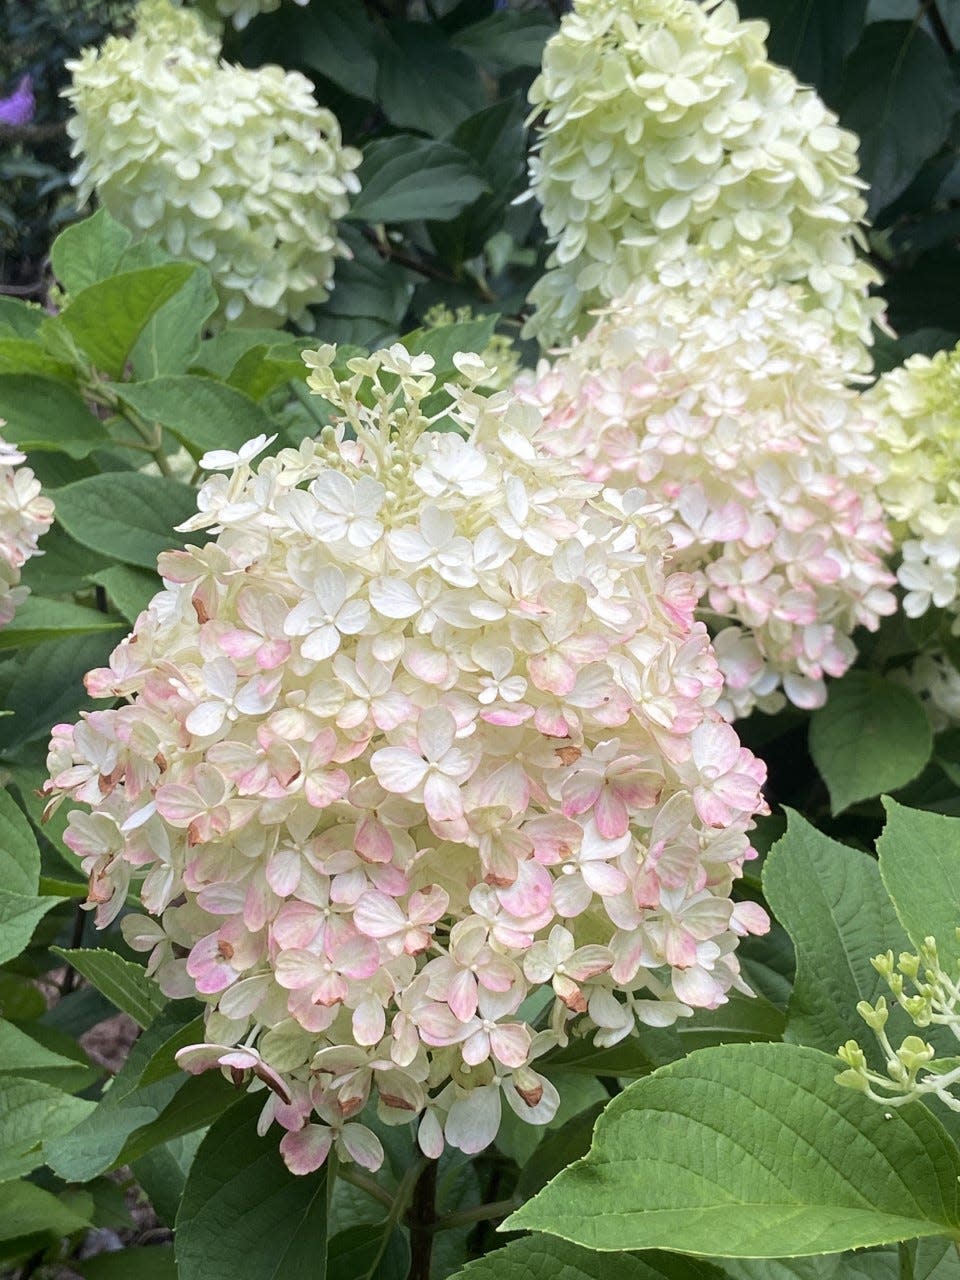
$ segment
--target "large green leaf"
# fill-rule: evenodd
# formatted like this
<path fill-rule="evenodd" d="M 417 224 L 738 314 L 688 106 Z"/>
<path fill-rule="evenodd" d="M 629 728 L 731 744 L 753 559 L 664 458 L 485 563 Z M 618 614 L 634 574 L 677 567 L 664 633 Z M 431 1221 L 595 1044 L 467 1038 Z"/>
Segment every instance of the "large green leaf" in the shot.
<path fill-rule="evenodd" d="M 32 894 L 23 894 L 0 889 L 0 964 L 17 956 L 27 947 L 38 923 L 49 910 L 66 900 L 62 897 L 50 895 L 37 897 Z"/>
<path fill-rule="evenodd" d="M 89 1225 L 89 1216 L 40 1187 L 28 1182 L 8 1182 L 0 1185 L 0 1240 L 9 1240 L 28 1235 L 41 1234 L 62 1237 L 83 1229 Z"/>
<path fill-rule="evenodd" d="M 830 793 L 832 810 L 836 814 L 858 801 L 901 787 L 918 775 L 929 760 L 932 750 L 932 737 L 927 717 L 917 696 L 911 690 L 871 672 L 853 671 L 832 685 L 826 705 L 814 713 L 810 724 L 809 749 Z"/>
<path fill-rule="evenodd" d="M 557 28 L 545 11 L 503 11 L 493 14 L 456 32 L 452 39 L 453 45 L 496 71 L 509 71 L 520 67 L 540 68 L 544 44 Z"/>
<path fill-rule="evenodd" d="M 45 1162 L 44 1144 L 70 1131 L 94 1109 L 96 1104 L 73 1096 L 48 1084 L 15 1076 L 0 1076 L 0 1182 L 26 1175 Z"/>
<path fill-rule="evenodd" d="M 409 128 L 441 138 L 447 136 L 455 126 L 485 106 L 485 92 L 477 67 L 468 56 L 453 47 L 438 26 L 420 22 L 397 22 L 389 24 L 389 37 L 380 55 L 377 85 L 377 98 L 391 124 L 399 128 Z"/>
<path fill-rule="evenodd" d="M 871 185 L 869 196 L 871 213 L 884 208 L 906 189 L 924 161 L 935 154 L 949 137 L 952 119 L 960 103 L 957 86 L 946 55 L 914 20 L 901 22 L 875 22 L 868 26 L 862 39 L 845 66 L 840 101 L 841 122 L 861 135 L 860 162 L 862 174 Z"/>
<path fill-rule="evenodd" d="M 350 0 L 324 0 L 323 4 L 310 6 L 303 12 L 291 11 L 286 15 L 283 34 L 285 41 L 292 41 L 297 51 L 297 60 L 307 67 L 320 73 L 353 96 L 372 102 L 376 100 L 378 38 L 363 9 Z"/>
<path fill-rule="evenodd" d="M 186 485 L 164 477 L 133 473 L 125 476 L 120 484 L 114 475 L 106 474 L 85 478 L 56 491 L 57 516 L 68 533 L 82 545 L 130 564 L 153 569 L 159 553 L 183 544 L 174 527 L 196 512 L 195 492 Z"/>
<path fill-rule="evenodd" d="M 113 389 L 121 399 L 149 421 L 159 423 L 181 441 L 195 457 L 214 449 L 238 449 L 255 435 L 270 434 L 270 419 L 262 408 L 245 394 L 212 378 L 194 375 L 168 375 L 137 383 L 114 384 Z"/>
<path fill-rule="evenodd" d="M 915 949 L 930 935 L 936 939 L 941 960 L 948 969 L 960 960 L 960 944 L 956 932 L 960 919 L 960 819 L 907 808 L 885 797 L 887 823 L 877 845 L 881 877 L 902 925 Z"/>
<path fill-rule="evenodd" d="M 448 143 L 430 141 L 405 134 L 373 142 L 366 149 L 359 173 L 362 189 L 351 205 L 349 218 L 374 223 L 386 223 L 428 218 L 435 221 L 442 221 L 453 217 L 488 189 L 486 181 L 479 175 L 470 158 L 464 151 Z"/>
<path fill-rule="evenodd" d="M 66 718 L 75 719 L 77 711 L 94 705 L 85 693 L 82 683 L 83 675 L 92 668 L 104 665 L 114 645 L 115 636 L 108 632 L 76 635 L 39 644 L 17 661 L 15 678 L 7 690 L 4 706 L 15 715 L 0 718 L 0 748 L 4 755 L 14 755 L 27 744 L 49 734 L 52 725 Z"/>
<path fill-rule="evenodd" d="M 129 622 L 134 623 L 142 610 L 146 608 L 150 601 L 162 588 L 162 583 L 156 573 L 126 565 L 113 565 L 89 575 L 89 581 L 103 587 L 113 604 Z"/>
<path fill-rule="evenodd" d="M 384 1229 L 380 1224 L 359 1224 L 339 1232 L 329 1240 L 327 1270 L 331 1280 L 369 1280 L 372 1273 L 376 1280 L 407 1280 L 410 1264 L 410 1248 L 406 1234 L 394 1225 L 387 1240 L 383 1241 Z"/>
<path fill-rule="evenodd" d="M 121 1011 L 133 1018 L 142 1029 L 153 1023 L 166 1003 L 166 999 L 141 965 L 128 961 L 114 952 L 103 949 L 66 949 L 58 947 L 52 949 L 94 986 Z"/>
<path fill-rule="evenodd" d="M 132 348 L 152 316 L 191 278 L 197 268 L 189 264 L 171 262 L 134 271 L 122 272 L 90 285 L 72 297 L 67 306 L 57 319 L 96 368 L 114 378 L 120 377 Z"/>
<path fill-rule="evenodd" d="M 146 1247 L 132 1247 L 98 1255 L 80 1262 L 71 1262 L 71 1269 L 77 1271 L 86 1280 L 160 1280 L 177 1280 L 173 1247 L 169 1245 L 153 1245 Z"/>
<path fill-rule="evenodd" d="M 72 458 L 81 458 L 110 442 L 102 424 L 90 411 L 77 391 L 58 380 L 31 373 L 0 373 L 0 417 L 7 419 L 3 429 L 4 437 L 25 451 L 44 450 L 64 452 Z"/>
<path fill-rule="evenodd" d="M 35 337 L 45 317 L 43 309 L 37 303 L 28 303 L 17 298 L 0 296 L 0 337 L 24 338 L 30 339 Z"/>
<path fill-rule="evenodd" d="M 198 353 L 205 324 L 218 307 L 218 299 L 208 270 L 197 267 L 183 286 L 151 317 L 131 351 L 130 359 L 136 378 L 145 379 L 184 372 Z"/>
<path fill-rule="evenodd" d="M 793 940 L 797 961 L 797 976 L 789 1002 L 786 1038 L 832 1052 L 863 1029 L 855 1011 L 860 999 L 873 1003 L 887 987 L 870 963 L 871 957 L 889 948 L 898 953 L 907 941 L 882 883 L 876 861 L 866 853 L 840 844 L 822 834 L 791 810 L 786 831 L 766 859 L 763 878 L 764 891 L 772 911 Z"/>
<path fill-rule="evenodd" d="M 590 1154 L 558 1177 L 503 1224 L 507 1230 L 540 1230 L 600 1250 L 664 1248 L 683 1253 L 766 1258 L 834 1252 L 928 1235 L 960 1236 L 960 1154 L 932 1113 L 919 1106 L 886 1111 L 860 1094 L 836 1085 L 837 1058 L 814 1049 L 786 1044 L 757 1044 L 704 1049 L 637 1082 L 612 1101 L 598 1121 Z"/>
<path fill-rule="evenodd" d="M 106 614 L 95 609 L 60 600 L 52 600 L 31 594 L 18 610 L 13 621 L 0 630 L 0 650 L 33 645 L 68 635 L 85 634 L 126 629 L 123 620 Z"/>
<path fill-rule="evenodd" d="M 262 1094 L 245 1097 L 216 1121 L 202 1143 L 190 1170 L 176 1224 L 176 1253 L 180 1280 L 275 1280 L 321 1280 L 326 1272 L 327 1189 L 324 1171 L 301 1177 L 291 1175 L 282 1162 L 275 1131 L 259 1138 L 255 1126 L 264 1101 Z"/>
<path fill-rule="evenodd" d="M 104 279 L 115 270 L 124 252 L 132 241 L 132 233 L 103 208 L 90 216 L 68 227 L 59 234 L 51 248 L 51 264 L 55 275 L 64 289 L 71 293 L 76 293 Z"/>
<path fill-rule="evenodd" d="M 45 1046 L 11 1022 L 0 1020 L 0 1074 L 32 1075 L 36 1073 L 77 1072 L 78 1060 L 55 1052 Z"/>
<path fill-rule="evenodd" d="M 668 1255 L 653 1251 L 642 1254 L 591 1252 L 567 1241 L 543 1235 L 535 1235 L 514 1241 L 469 1264 L 455 1275 L 454 1280 L 586 1280 L 723 1280 L 723 1272 L 709 1262 Z"/>
<path fill-rule="evenodd" d="M 30 895 L 35 893 L 38 887 L 40 871 L 40 852 L 31 826 L 27 818 L 8 791 L 0 789 L 0 884 L 8 891 Z"/>
<path fill-rule="evenodd" d="M 0 374 L 27 374 L 44 376 L 72 384 L 76 381 L 77 369 L 71 364 L 57 358 L 48 352 L 36 341 L 22 338 L 0 338 Z"/>
<path fill-rule="evenodd" d="M 770 24 L 770 34 L 767 44 L 770 60 L 789 67 L 803 83 L 814 85 L 832 105 L 841 86 L 844 61 L 858 43 L 863 30 L 867 9 L 867 0 L 775 0 L 741 0 L 738 8 L 742 18 L 762 18 Z"/>

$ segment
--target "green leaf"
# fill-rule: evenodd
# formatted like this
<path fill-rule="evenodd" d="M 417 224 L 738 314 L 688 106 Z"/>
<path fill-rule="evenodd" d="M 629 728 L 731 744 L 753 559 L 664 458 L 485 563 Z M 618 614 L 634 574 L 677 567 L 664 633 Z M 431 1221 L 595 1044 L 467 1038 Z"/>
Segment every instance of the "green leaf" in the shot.
<path fill-rule="evenodd" d="M 255 1124 L 263 1105 L 262 1094 L 243 1098 L 216 1121 L 202 1143 L 190 1170 L 176 1224 L 176 1253 L 180 1280 L 230 1280 L 242 1274 L 244 1280 L 317 1280 L 325 1275 L 327 1199 L 325 1171 L 302 1177 L 291 1175 L 282 1162 L 275 1134 L 258 1137 Z"/>
<path fill-rule="evenodd" d="M 742 18 L 759 18 L 768 22 L 770 29 L 767 45 L 769 60 L 790 67 L 801 82 L 814 86 L 832 104 L 841 85 L 844 61 L 860 40 L 866 18 L 867 0 L 778 0 L 774 5 L 768 0 L 743 0 L 737 5 Z"/>
<path fill-rule="evenodd" d="M 13 621 L 0 630 L 0 650 L 34 645 L 63 636 L 125 629 L 122 619 L 113 618 L 95 609 L 68 602 L 31 595 L 18 609 Z"/>
<path fill-rule="evenodd" d="M 874 1002 L 887 988 L 869 960 L 889 947 L 899 953 L 907 941 L 880 878 L 877 862 L 867 853 L 840 844 L 820 833 L 795 812 L 788 811 L 788 829 L 767 857 L 763 879 L 764 893 L 773 912 L 793 940 L 797 961 L 797 976 L 788 1007 L 786 1038 L 832 1052 L 862 1029 L 855 1008 L 860 999 Z"/>
<path fill-rule="evenodd" d="M 566 1241 L 546 1236 L 530 1236 L 512 1242 L 469 1264 L 455 1275 L 452 1280 L 723 1280 L 723 1272 L 706 1261 L 671 1256 L 653 1251 L 641 1255 L 590 1252 Z"/>
<path fill-rule="evenodd" d="M 52 1051 L 8 1021 L 0 1020 L 0 1075 L 68 1070 L 74 1072 L 78 1066 L 77 1060 Z"/>
<path fill-rule="evenodd" d="M 417 329 L 401 339 L 403 346 L 412 354 L 429 354 L 434 360 L 434 373 L 439 383 L 455 374 L 453 355 L 459 352 L 483 352 L 494 333 L 497 319 L 496 314 L 489 314 L 473 320 L 434 327 Z"/>
<path fill-rule="evenodd" d="M 66 291 L 76 293 L 102 280 L 114 272 L 124 252 L 132 241 L 132 233 L 104 209 L 100 209 L 95 214 L 66 228 L 55 240 L 51 250 L 51 263 L 55 276 Z"/>
<path fill-rule="evenodd" d="M 918 775 L 929 760 L 933 748 L 930 726 L 918 697 L 905 686 L 895 684 L 872 672 L 853 671 L 831 686 L 827 704 L 812 715 L 809 733 L 809 750 L 830 794 L 832 813 L 837 814 L 856 802 L 901 787 Z"/>
<path fill-rule="evenodd" d="M 73 1096 L 47 1084 L 14 1076 L 0 1076 L 0 1182 L 28 1174 L 45 1162 L 44 1143 L 70 1131 L 94 1109 L 96 1104 Z"/>
<path fill-rule="evenodd" d="M 114 565 L 88 575 L 90 581 L 103 587 L 113 604 L 130 623 L 134 623 L 142 610 L 146 608 L 150 601 L 162 588 L 162 583 L 156 573 L 125 565 Z"/>
<path fill-rule="evenodd" d="M 39 883 L 41 857 L 34 832 L 26 816 L 7 790 L 0 790 L 0 884 L 9 891 L 30 895 L 35 894 Z"/>
<path fill-rule="evenodd" d="M 173 1077 L 178 1087 L 157 1118 L 131 1132 L 115 1161 L 115 1165 L 131 1164 L 159 1145 L 207 1127 L 222 1114 L 234 1099 L 236 1091 L 216 1072 L 208 1072 L 198 1077 Z M 263 1095 L 257 1096 L 262 1107 Z"/>
<path fill-rule="evenodd" d="M 38 897 L 28 894 L 22 894 L 0 889 L 0 964 L 19 955 L 28 945 L 38 923 L 48 911 L 66 899 L 62 897 L 49 895 Z"/>
<path fill-rule="evenodd" d="M 46 313 L 38 304 L 31 304 L 16 298 L 0 296 L 0 337 L 21 338 L 30 339 L 35 338 Z"/>
<path fill-rule="evenodd" d="M 254 347 L 242 356 L 230 374 L 229 385 L 258 402 L 262 400 L 277 387 L 290 382 L 305 383 L 308 371 L 300 354 L 306 345 L 301 339 L 289 342 Z"/>
<path fill-rule="evenodd" d="M 960 942 L 955 935 L 960 916 L 960 819 L 907 808 L 884 797 L 887 823 L 877 843 L 880 874 L 900 921 L 915 949 L 930 935 L 936 939 L 941 962 L 949 969 L 960 960 Z M 877 952 L 887 949 L 885 945 L 876 947 Z M 895 953 L 902 948 L 891 946 Z"/>
<path fill-rule="evenodd" d="M 14 373 L 39 375 L 71 383 L 75 383 L 77 370 L 73 365 L 58 359 L 47 351 L 36 341 L 19 338 L 0 338 L 0 374 Z"/>
<path fill-rule="evenodd" d="M 209 273 L 205 268 L 196 267 L 189 279 L 150 319 L 133 347 L 130 358 L 135 376 L 139 379 L 153 378 L 166 374 L 179 374 L 186 370 L 199 351 L 204 326 L 220 304 Z"/>
<path fill-rule="evenodd" d="M 520 68 L 540 68 L 544 45 L 557 27 L 543 12 L 520 12 L 500 11 L 455 33 L 451 40 L 455 47 L 498 71 L 508 71 Z"/>
<path fill-rule="evenodd" d="M 81 546 L 68 536 L 61 526 L 55 522 L 43 536 L 41 544 L 42 555 L 32 557 L 23 568 L 22 580 L 34 593 L 44 596 L 69 595 L 81 589 L 81 585 L 88 576 L 104 567 L 108 562 L 105 558 Z M 67 482 L 77 479 L 77 475 L 71 475 Z M 49 459 L 59 455 L 48 454 L 43 456 Z M 35 462 L 40 455 L 36 455 L 30 462 Z"/>
<path fill-rule="evenodd" d="M 201 1131 L 158 1145 L 134 1160 L 132 1167 L 138 1183 L 147 1195 L 155 1212 L 164 1224 L 173 1227 L 190 1166 L 203 1136 Z"/>
<path fill-rule="evenodd" d="M 871 23 L 846 64 L 839 106 L 842 124 L 860 134 L 860 166 L 862 175 L 871 185 L 868 202 L 872 213 L 886 207 L 906 189 L 924 161 L 935 154 L 950 135 L 951 122 L 960 100 L 947 56 L 915 21 Z"/>
<path fill-rule="evenodd" d="M 247 353 L 258 347 L 272 347 L 291 340 L 291 336 L 281 330 L 267 329 L 227 329 L 203 341 L 191 368 L 194 372 L 207 373 L 222 381 L 227 381 L 238 364 Z"/>
<path fill-rule="evenodd" d="M 488 189 L 485 181 L 477 172 L 469 156 L 462 150 L 450 144 L 400 135 L 374 142 L 365 149 L 363 162 L 358 174 L 362 187 L 351 206 L 348 218 L 373 223 L 388 223 L 428 218 L 434 221 L 443 221 L 453 217 Z"/>
<path fill-rule="evenodd" d="M 38 450 L 61 451 L 76 459 L 85 458 L 91 451 L 110 443 L 103 425 L 90 411 L 77 391 L 56 379 L 28 373 L 0 373 L 0 417 L 7 419 L 3 429 L 4 437 L 27 452 Z"/>
<path fill-rule="evenodd" d="M 154 569 L 159 553 L 184 544 L 173 528 L 196 512 L 195 494 L 191 488 L 168 478 L 130 473 L 119 484 L 116 477 L 108 474 L 85 478 L 56 491 L 57 517 L 70 535 L 84 546 L 132 565 Z"/>
<path fill-rule="evenodd" d="M 212 449 L 238 449 L 249 440 L 261 434 L 270 434 L 271 422 L 264 410 L 245 394 L 215 379 L 197 375 L 169 375 L 138 383 L 114 383 L 112 389 L 121 399 L 149 421 L 158 423 L 171 432 L 196 458 Z"/>
<path fill-rule="evenodd" d="M 454 48 L 438 26 L 421 22 L 393 22 L 388 25 L 389 40 L 381 53 L 377 83 L 377 98 L 388 119 L 395 127 L 413 129 L 440 138 L 447 136 L 456 125 L 486 105 L 484 88 L 476 65 L 467 55 Z"/>
<path fill-rule="evenodd" d="M 406 1234 L 400 1229 L 394 1226 L 384 1247 L 384 1228 L 382 1224 L 358 1224 L 336 1234 L 328 1241 L 327 1272 L 332 1280 L 367 1280 L 371 1273 L 376 1280 L 407 1280 L 410 1264 L 410 1248 Z"/>
<path fill-rule="evenodd" d="M 293 11 L 285 16 L 284 39 L 292 42 L 297 51 L 297 60 L 309 69 L 317 71 L 350 94 L 370 102 L 376 101 L 378 37 L 363 11 L 350 0 L 324 0 L 323 5 L 313 5 L 301 13 Z"/>
<path fill-rule="evenodd" d="M 38 1186 L 27 1182 L 8 1182 L 0 1185 L 0 1240 L 9 1240 L 28 1235 L 41 1234 L 62 1237 L 84 1229 L 89 1225 L 89 1217 Z"/>
<path fill-rule="evenodd" d="M 111 951 L 103 949 L 67 949 L 55 947 L 51 949 L 92 984 L 121 1011 L 133 1018 L 142 1029 L 151 1025 L 166 1004 L 166 1000 L 154 981 L 148 977 L 142 966 L 127 960 Z"/>
<path fill-rule="evenodd" d="M 517 1190 L 524 1199 L 530 1198 L 565 1168 L 587 1154 L 591 1146 L 593 1127 L 610 1099 L 604 1099 L 579 1112 L 558 1129 L 548 1132 L 522 1167 Z"/>
<path fill-rule="evenodd" d="M 80 1262 L 71 1261 L 71 1269 L 76 1271 L 86 1280 L 143 1280 L 178 1280 L 172 1245 L 132 1247 L 98 1255 Z"/>
<path fill-rule="evenodd" d="M 121 377 L 131 349 L 150 319 L 193 275 L 197 268 L 188 264 L 172 262 L 164 265 L 124 272 L 89 286 L 73 296 L 58 319 L 93 365 L 113 378 Z"/>
<path fill-rule="evenodd" d="M 0 718 L 0 749 L 8 758 L 29 743 L 48 735 L 53 724 L 68 717 L 75 721 L 78 710 L 94 705 L 83 690 L 82 677 L 92 668 L 105 665 L 116 638 L 110 633 L 91 633 L 48 642 L 37 646 L 18 658 L 15 677 L 6 694 L 5 709 L 15 712 L 13 716 Z"/>
<path fill-rule="evenodd" d="M 785 1044 L 758 1044 L 704 1049 L 635 1083 L 613 1100 L 599 1119 L 589 1156 L 564 1172 L 503 1224 L 506 1230 L 542 1230 L 599 1250 L 665 1248 L 684 1253 L 745 1257 L 783 1257 L 832 1252 L 930 1235 L 960 1236 L 960 1154 L 932 1113 L 919 1106 L 886 1111 L 860 1094 L 835 1084 L 837 1059 L 815 1049 Z"/>

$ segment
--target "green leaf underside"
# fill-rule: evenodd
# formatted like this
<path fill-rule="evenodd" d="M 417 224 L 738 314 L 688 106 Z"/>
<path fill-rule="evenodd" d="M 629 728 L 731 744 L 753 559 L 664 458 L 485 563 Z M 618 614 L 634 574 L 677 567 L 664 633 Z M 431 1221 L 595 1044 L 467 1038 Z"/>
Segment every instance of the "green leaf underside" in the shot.
<path fill-rule="evenodd" d="M 599 1250 L 666 1248 L 682 1253 L 750 1257 L 785 1257 L 831 1252 L 944 1233 L 960 1239 L 960 1154 L 936 1119 L 919 1105 L 890 1112 L 836 1083 L 837 1059 L 814 1049 L 780 1043 L 706 1048 L 630 1086 L 610 1104 L 598 1122 L 590 1155 L 564 1172 L 508 1220 L 504 1230 L 541 1230 Z"/>

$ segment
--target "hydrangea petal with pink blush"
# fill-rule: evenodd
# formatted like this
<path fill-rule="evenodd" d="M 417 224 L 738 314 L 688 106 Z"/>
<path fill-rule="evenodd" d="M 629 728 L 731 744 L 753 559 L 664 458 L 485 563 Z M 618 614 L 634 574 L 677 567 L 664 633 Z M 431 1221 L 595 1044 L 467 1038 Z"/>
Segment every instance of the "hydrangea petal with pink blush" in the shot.
<path fill-rule="evenodd" d="M 826 677 L 842 675 L 857 655 L 850 635 L 858 625 L 873 630 L 896 606 L 885 558 L 893 546 L 876 490 L 884 471 L 871 417 L 855 384 L 862 379 L 852 353 L 835 343 L 831 325 L 820 311 L 806 312 L 795 288 L 767 286 L 749 275 L 687 257 L 638 285 L 599 315 L 589 334 L 518 380 L 516 392 L 542 411 L 546 423 L 538 442 L 550 452 L 576 463 L 586 477 L 626 490 L 638 485 L 647 500 L 662 504 L 676 549 L 672 565 L 690 572 L 702 616 L 719 631 L 715 652 L 726 682 L 719 708 L 731 720 L 758 708 L 774 712 L 786 698 L 804 708 L 823 704 Z"/>
<path fill-rule="evenodd" d="M 0 438 L 0 626 L 6 626 L 13 618 L 17 607 L 28 595 L 28 588 L 20 585 L 21 569 L 28 559 L 42 553 L 38 548 L 38 539 L 50 528 L 54 515 L 54 502 L 41 494 L 41 485 L 30 468 L 23 465 L 26 456 L 15 447 Z"/>
<path fill-rule="evenodd" d="M 106 920 L 136 891 L 156 920 L 133 919 L 124 932 L 172 994 L 196 994 L 205 1002 L 209 1044 L 183 1052 L 187 1070 L 220 1069 L 270 1085 L 260 1125 L 288 1130 L 280 1150 L 295 1173 L 317 1168 L 331 1152 L 374 1168 L 383 1150 L 358 1115 L 367 1106 L 387 1125 L 419 1118 L 420 1145 L 433 1157 L 447 1144 L 476 1152 L 495 1138 L 504 1102 L 530 1124 L 549 1123 L 560 1099 L 533 1061 L 576 1036 L 621 1037 L 719 1003 L 739 980 L 737 939 L 768 927 L 760 910 L 736 912 L 730 892 L 748 857 L 753 816 L 764 811 L 762 769 L 714 709 L 722 681 L 689 577 L 668 572 L 669 537 L 658 509 L 598 484 L 537 445 L 541 414 L 512 392 L 481 393 L 482 362 L 464 356 L 459 381 L 449 382 L 441 431 L 424 405 L 435 388 L 430 360 L 396 347 L 333 369 L 334 348 L 307 353 L 311 386 L 348 422 L 273 457 L 239 449 L 231 471 L 208 479 L 184 531 L 209 530 L 212 542 L 163 556 L 164 588 L 90 688 L 124 700 L 53 733 L 48 796 L 73 802 L 66 840 L 91 874 L 92 897 Z M 546 987 L 549 1029 L 538 1032 L 521 1013 L 526 997 Z"/>

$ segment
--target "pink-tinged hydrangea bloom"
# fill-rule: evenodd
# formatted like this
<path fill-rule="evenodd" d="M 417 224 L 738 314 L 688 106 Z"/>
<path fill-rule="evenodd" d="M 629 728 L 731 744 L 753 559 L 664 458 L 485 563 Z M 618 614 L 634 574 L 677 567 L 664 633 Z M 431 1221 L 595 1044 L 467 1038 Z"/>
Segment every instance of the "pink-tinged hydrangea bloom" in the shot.
<path fill-rule="evenodd" d="M 537 1060 L 575 1034 L 613 1043 L 645 1023 L 661 1027 L 744 988 L 734 950 L 741 935 L 766 929 L 764 913 L 732 902 L 730 889 L 752 851 L 747 834 L 762 802 L 763 768 L 714 710 L 722 680 L 687 576 L 665 573 L 663 513 L 581 476 L 571 463 L 536 450 L 541 415 L 508 391 L 488 398 L 478 390 L 490 372 L 473 356 L 456 357 L 461 376 L 432 418 L 423 403 L 436 389 L 431 359 L 396 348 L 352 360 L 338 383 L 329 347 L 308 355 L 312 385 L 341 416 L 319 439 L 254 462 L 251 449 L 205 483 L 187 530 L 209 529 L 215 540 L 160 557 L 164 588 L 88 688 L 123 701 L 53 731 L 50 802 L 73 801 L 65 843 L 83 860 L 101 925 L 118 915 L 132 889 L 150 914 L 124 917 L 123 932 L 169 995 L 197 994 L 206 1004 L 206 1042 L 181 1051 L 186 1070 L 218 1068 L 267 1090 L 263 1123 L 287 1129 L 280 1148 L 294 1172 L 316 1169 L 330 1151 L 374 1168 L 383 1151 L 359 1115 L 369 1101 L 387 1124 L 418 1120 L 421 1149 L 436 1157 L 445 1143 L 475 1153 L 496 1137 L 504 1103 L 534 1125 L 550 1121 L 559 1099 Z M 529 1026 L 522 1002 L 542 989 L 547 1025 Z"/>
<path fill-rule="evenodd" d="M 873 423 L 864 417 L 851 383 L 857 358 L 832 340 L 831 328 L 819 312 L 805 312 L 793 289 L 760 285 L 749 276 L 724 272 L 690 259 L 635 287 L 629 297 L 600 315 L 589 335 L 518 381 L 518 392 L 543 411 L 546 426 L 539 440 L 549 451 L 577 463 L 587 477 L 623 488 L 640 485 L 649 499 L 666 504 L 675 549 L 674 564 L 693 574 L 703 616 L 716 628 L 715 651 L 725 678 L 724 713 L 732 719 L 758 706 L 774 711 L 786 696 L 798 706 L 816 707 L 825 697 L 824 676 L 841 676 L 856 655 L 849 635 L 858 624 L 872 629 L 896 607 L 883 559 L 891 545 L 875 490 L 880 474 L 873 452 Z"/>
<path fill-rule="evenodd" d="M 843 128 L 812 89 L 800 85 L 790 72 L 767 61 L 765 22 L 741 21 L 731 0 L 576 0 L 544 50 L 542 71 L 529 92 L 539 136 L 530 164 L 531 193 L 542 205 L 542 219 L 554 248 L 546 272 L 529 296 L 536 309 L 526 329 L 547 344 L 565 340 L 585 327 L 589 311 L 623 295 L 631 284 L 693 250 L 714 262 L 739 262 L 770 282 L 798 282 L 808 308 L 819 309 L 862 363 L 880 302 L 866 296 L 878 273 L 858 254 L 866 205 L 857 171 L 857 137 Z"/>
<path fill-rule="evenodd" d="M 960 345 L 951 351 L 941 351 L 931 358 L 917 353 L 901 366 L 884 374 L 865 396 L 869 410 L 876 418 L 879 449 L 887 469 L 879 493 L 892 521 L 894 535 L 903 557 L 897 576 L 905 591 L 903 606 L 909 617 L 919 617 L 932 607 L 947 609 L 958 617 L 953 627 L 960 630 Z"/>
<path fill-rule="evenodd" d="M 22 566 L 30 557 L 43 553 L 38 550 L 38 540 L 47 530 L 53 521 L 54 505 L 50 499 L 41 495 L 41 487 L 32 470 L 24 466 L 25 456 L 15 447 L 0 439 L 0 627 L 8 624 L 14 616 L 16 608 L 28 594 L 28 588 L 19 585 Z"/>

